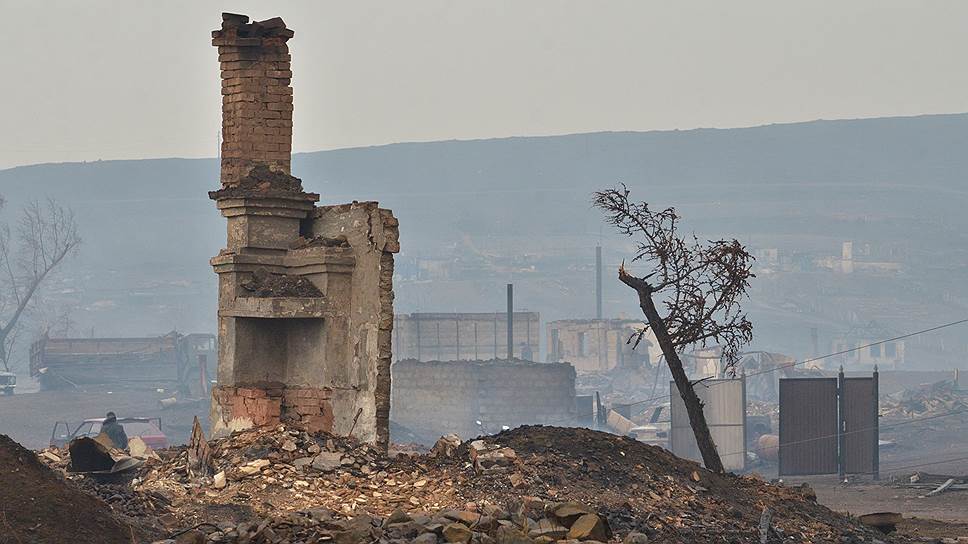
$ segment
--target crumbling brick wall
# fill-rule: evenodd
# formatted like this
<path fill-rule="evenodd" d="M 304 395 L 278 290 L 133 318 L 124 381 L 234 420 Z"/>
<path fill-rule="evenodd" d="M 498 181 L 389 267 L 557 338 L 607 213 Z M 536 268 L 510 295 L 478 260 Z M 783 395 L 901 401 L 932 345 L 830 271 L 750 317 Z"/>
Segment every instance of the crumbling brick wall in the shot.
<path fill-rule="evenodd" d="M 223 139 L 221 149 L 221 180 L 224 185 L 234 185 L 257 164 L 264 164 L 276 171 L 290 173 L 293 97 L 291 82 L 290 56 L 287 42 L 294 34 L 279 17 L 260 22 L 248 23 L 248 17 L 242 15 L 224 14 L 222 28 L 213 32 L 213 45 L 218 47 L 222 83 Z"/>
<path fill-rule="evenodd" d="M 389 438 L 390 344 L 393 322 L 393 253 L 399 252 L 398 223 L 391 213 L 372 202 L 316 207 L 319 195 L 303 191 L 301 181 L 290 173 L 292 106 L 287 40 L 294 35 L 279 18 L 250 24 L 245 16 L 224 13 L 222 28 L 213 32 L 213 42 L 219 49 L 223 83 L 223 151 L 221 189 L 209 193 L 228 222 L 226 248 L 210 261 L 219 277 L 219 348 L 218 385 L 212 393 L 212 431 L 216 434 L 242 428 L 294 421 L 312 430 L 354 436 L 386 448 Z"/>
<path fill-rule="evenodd" d="M 475 421 L 481 421 L 486 432 L 497 432 L 504 426 L 514 427 L 526 424 L 570 424 L 575 415 L 575 369 L 568 363 L 551 364 L 497 361 L 475 361 L 422 362 L 405 359 L 392 364 L 392 402 L 391 419 L 396 423 L 411 430 L 426 441 L 445 434 L 455 433 L 466 439 L 481 434 L 482 428 Z"/>

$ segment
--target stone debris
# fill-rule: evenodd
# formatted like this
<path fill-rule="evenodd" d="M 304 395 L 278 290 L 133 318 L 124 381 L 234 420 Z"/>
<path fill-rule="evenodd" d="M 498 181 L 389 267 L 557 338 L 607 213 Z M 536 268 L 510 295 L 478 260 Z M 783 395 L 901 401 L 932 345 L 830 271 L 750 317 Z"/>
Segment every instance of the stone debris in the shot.
<path fill-rule="evenodd" d="M 439 438 L 431 450 L 430 453 L 432 457 L 453 457 L 460 446 L 462 441 L 458 435 L 454 434 L 449 434 Z"/>
<path fill-rule="evenodd" d="M 900 537 L 881 534 L 818 504 L 810 488 L 769 484 L 757 478 L 714 474 L 658 448 L 626 438 L 584 429 L 528 426 L 460 444 L 446 437 L 435 454 L 388 456 L 364 442 L 280 425 L 237 432 L 228 437 L 209 441 L 213 475 L 192 477 L 188 472 L 186 447 L 158 452 L 162 460 L 149 459 L 123 491 L 87 480 L 85 485 L 133 523 L 158 528 L 158 540 L 195 531 L 200 542 L 296 544 L 315 542 L 370 542 L 438 544 L 448 542 L 532 544 L 558 542 L 700 542 L 759 543 L 761 515 L 766 507 L 772 514 L 768 542 L 907 542 Z M 63 471 L 63 466 L 42 455 L 39 459 Z"/>
<path fill-rule="evenodd" d="M 257 521 L 212 524 L 198 530 L 199 542 L 228 543 L 247 543 L 334 542 L 338 543 L 385 542 L 424 544 L 452 543 L 459 544 L 486 542 L 508 544 L 607 542 L 610 536 L 607 520 L 597 514 L 585 514 L 578 518 L 561 518 L 554 515 L 555 505 L 532 503 L 526 513 L 535 516 L 516 519 L 509 513 L 494 505 L 485 506 L 487 512 L 460 510 L 441 510 L 434 513 L 397 510 L 383 518 L 362 514 L 346 519 L 336 512 L 322 508 L 315 508 L 268 517 Z M 650 542 L 643 533 L 630 533 L 627 542 L 639 544 Z M 157 544 L 182 541 L 160 540 Z"/>
<path fill-rule="evenodd" d="M 485 474 L 502 472 L 506 472 L 516 464 L 517 460 L 517 456 L 513 449 L 504 447 L 494 444 L 489 444 L 482 440 L 476 440 L 470 443 L 470 457 L 475 470 L 479 474 Z"/>
<path fill-rule="evenodd" d="M 881 416 L 900 419 L 919 418 L 947 413 L 968 413 L 968 395 L 958 391 L 953 380 L 944 380 L 915 389 L 904 390 L 889 396 L 879 404 Z"/>

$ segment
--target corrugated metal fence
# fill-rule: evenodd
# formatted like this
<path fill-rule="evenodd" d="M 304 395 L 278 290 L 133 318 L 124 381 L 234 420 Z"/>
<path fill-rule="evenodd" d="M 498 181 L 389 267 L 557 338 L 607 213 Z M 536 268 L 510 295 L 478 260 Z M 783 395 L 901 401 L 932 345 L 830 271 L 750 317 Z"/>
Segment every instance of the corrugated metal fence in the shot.
<path fill-rule="evenodd" d="M 724 466 L 728 470 L 744 470 L 746 460 L 746 411 L 745 378 L 736 379 L 718 379 L 704 380 L 694 385 L 697 396 L 704 405 L 703 411 L 711 434 Z M 702 462 L 701 457 L 689 420 L 687 411 L 674 383 L 670 381 L 671 401 L 671 425 L 669 441 L 672 452 L 678 456 Z"/>

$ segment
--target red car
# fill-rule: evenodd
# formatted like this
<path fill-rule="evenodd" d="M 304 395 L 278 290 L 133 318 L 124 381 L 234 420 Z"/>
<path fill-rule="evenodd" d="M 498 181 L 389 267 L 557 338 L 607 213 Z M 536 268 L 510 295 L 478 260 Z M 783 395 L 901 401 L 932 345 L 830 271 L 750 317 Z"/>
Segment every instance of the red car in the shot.
<path fill-rule="evenodd" d="M 151 418 L 128 417 L 117 420 L 123 427 L 129 439 L 139 436 L 151 449 L 164 449 L 169 447 L 169 441 L 161 429 L 161 418 Z M 96 437 L 100 432 L 104 418 L 94 418 L 85 420 L 72 430 L 67 422 L 56 422 L 49 442 L 51 446 L 60 448 L 66 446 L 72 439 L 80 437 Z"/>

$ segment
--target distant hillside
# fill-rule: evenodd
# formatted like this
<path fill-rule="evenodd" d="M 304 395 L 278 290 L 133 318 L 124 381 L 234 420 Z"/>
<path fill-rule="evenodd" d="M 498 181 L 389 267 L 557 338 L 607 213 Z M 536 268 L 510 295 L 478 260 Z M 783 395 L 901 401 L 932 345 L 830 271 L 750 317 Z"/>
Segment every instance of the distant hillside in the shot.
<path fill-rule="evenodd" d="M 501 248 L 507 253 L 574 247 L 574 254 L 582 254 L 603 229 L 599 214 L 589 206 L 589 194 L 596 189 L 624 181 L 640 199 L 681 208 L 687 225 L 711 236 L 735 235 L 756 245 L 838 253 L 832 241 L 855 238 L 870 241 L 902 239 L 917 247 L 965 248 L 968 217 L 963 211 L 968 199 L 968 114 L 813 122 L 738 129 L 577 134 L 564 136 L 400 144 L 294 155 L 293 173 L 326 202 L 378 200 L 400 218 L 403 255 L 435 255 L 469 237 L 477 247 Z M 224 243 L 224 224 L 206 195 L 218 182 L 215 160 L 153 159 L 36 165 L 0 171 L 0 193 L 8 199 L 7 219 L 25 199 L 50 194 L 74 206 L 86 244 L 58 287 L 78 305 L 77 326 L 113 333 L 146 333 L 174 328 L 214 328 L 214 275 L 206 262 Z M 556 308 L 533 308 L 548 316 L 572 313 L 578 308 L 565 300 Z M 403 295 L 398 306 L 420 299 L 421 310 L 434 310 L 435 300 Z M 605 236 L 618 260 L 622 241 Z M 547 293 L 534 299 L 554 301 L 556 296 Z"/>

